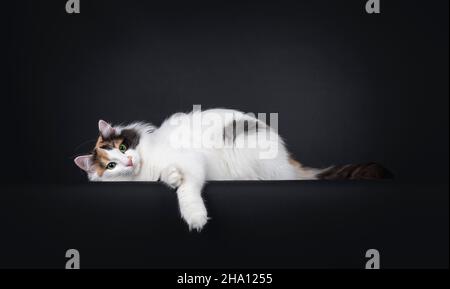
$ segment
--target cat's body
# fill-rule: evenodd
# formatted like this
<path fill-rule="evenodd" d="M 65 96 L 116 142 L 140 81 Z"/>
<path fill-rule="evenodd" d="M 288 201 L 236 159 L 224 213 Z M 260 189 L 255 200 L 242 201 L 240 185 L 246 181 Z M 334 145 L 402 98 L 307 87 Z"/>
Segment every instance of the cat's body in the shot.
<path fill-rule="evenodd" d="M 352 167 L 334 167 L 323 170 L 306 168 L 292 158 L 286 149 L 282 140 L 275 131 L 258 119 L 238 111 L 225 109 L 212 109 L 204 111 L 196 111 L 186 114 L 175 114 L 165 121 L 159 128 L 143 123 L 135 123 L 125 126 L 113 127 L 103 121 L 99 122 L 100 135 L 92 155 L 77 157 L 74 161 L 79 167 L 88 172 L 88 176 L 91 181 L 162 181 L 177 190 L 181 214 L 190 227 L 199 230 L 207 223 L 207 213 L 201 194 L 202 188 L 207 180 L 299 180 L 330 179 L 342 177 L 347 178 L 371 178 L 384 177 L 384 169 L 375 164 Z"/>

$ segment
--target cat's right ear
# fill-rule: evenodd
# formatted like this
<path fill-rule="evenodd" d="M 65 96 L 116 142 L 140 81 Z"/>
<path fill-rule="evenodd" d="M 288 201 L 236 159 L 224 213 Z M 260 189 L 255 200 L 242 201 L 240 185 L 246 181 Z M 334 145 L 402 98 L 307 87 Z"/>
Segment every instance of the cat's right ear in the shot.
<path fill-rule="evenodd" d="M 109 138 L 110 136 L 115 134 L 115 130 L 114 129 L 110 124 L 103 120 L 99 120 L 98 125 L 99 131 L 102 137 L 105 138 Z"/>
<path fill-rule="evenodd" d="M 74 159 L 75 164 L 80 168 L 85 171 L 88 172 L 90 169 L 92 165 L 92 155 L 82 155 L 84 156 L 79 156 Z"/>

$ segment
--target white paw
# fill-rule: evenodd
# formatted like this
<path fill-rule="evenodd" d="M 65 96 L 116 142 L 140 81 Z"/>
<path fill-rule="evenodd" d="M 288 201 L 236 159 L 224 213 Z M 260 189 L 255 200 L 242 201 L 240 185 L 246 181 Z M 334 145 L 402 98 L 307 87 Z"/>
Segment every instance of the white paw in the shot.
<path fill-rule="evenodd" d="M 183 176 L 181 172 L 177 167 L 173 166 L 169 166 L 168 168 L 164 169 L 162 173 L 161 174 L 161 180 L 164 182 L 172 188 L 176 188 L 180 186 L 183 180 Z"/>
<path fill-rule="evenodd" d="M 207 213 L 206 209 L 203 204 L 194 207 L 190 207 L 189 210 L 181 210 L 182 217 L 186 222 L 188 224 L 190 232 L 192 229 L 197 230 L 195 231 L 200 232 L 206 224 L 208 220 Z"/>

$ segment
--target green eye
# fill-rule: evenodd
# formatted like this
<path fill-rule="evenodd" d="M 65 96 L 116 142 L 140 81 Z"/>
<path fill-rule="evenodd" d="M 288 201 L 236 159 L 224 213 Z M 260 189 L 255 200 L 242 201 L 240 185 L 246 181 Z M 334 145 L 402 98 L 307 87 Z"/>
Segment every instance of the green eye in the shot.
<path fill-rule="evenodd" d="M 111 162 L 107 164 L 106 168 L 110 170 L 114 169 L 116 167 L 116 163 L 115 162 Z"/>
<path fill-rule="evenodd" d="M 121 144 L 119 147 L 119 149 L 123 154 L 127 149 L 127 148 L 125 144 Z"/>

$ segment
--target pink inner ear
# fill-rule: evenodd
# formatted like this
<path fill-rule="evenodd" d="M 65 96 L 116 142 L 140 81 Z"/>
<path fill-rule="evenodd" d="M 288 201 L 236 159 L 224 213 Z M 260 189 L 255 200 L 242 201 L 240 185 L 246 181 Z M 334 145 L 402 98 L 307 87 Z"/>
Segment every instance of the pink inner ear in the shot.
<path fill-rule="evenodd" d="M 92 156 L 90 155 L 85 155 L 83 156 L 79 156 L 74 159 L 75 164 L 80 168 L 85 171 L 88 172 L 91 166 L 91 160 Z"/>
<path fill-rule="evenodd" d="M 107 138 L 115 133 L 115 131 L 113 127 L 110 124 L 103 120 L 99 120 L 98 127 L 99 127 L 99 131 L 102 136 L 102 137 Z"/>

